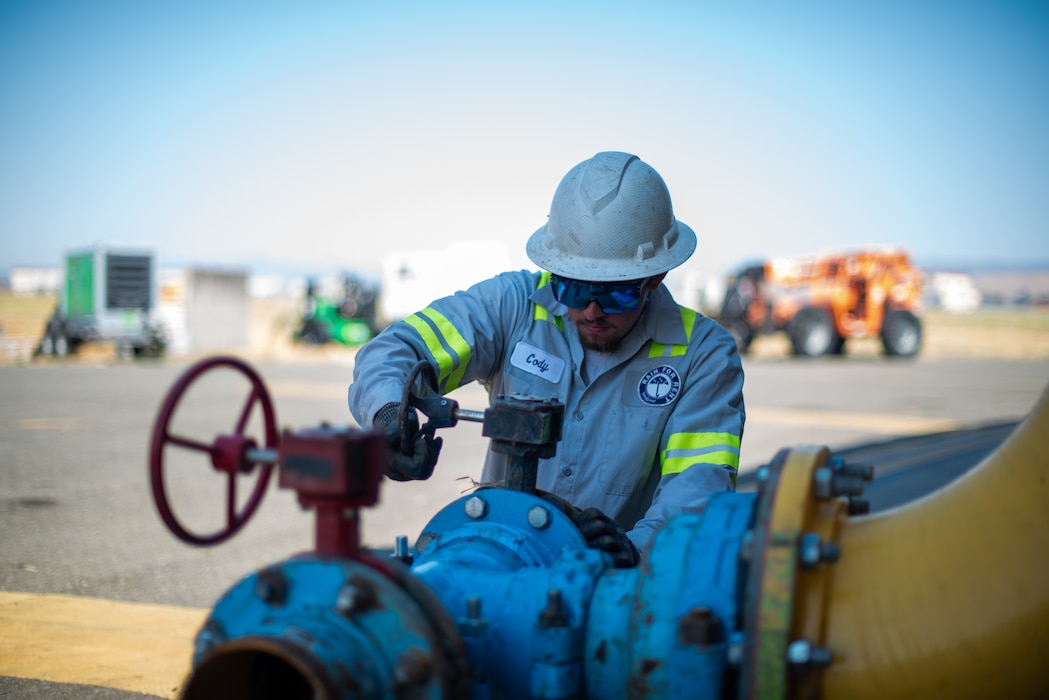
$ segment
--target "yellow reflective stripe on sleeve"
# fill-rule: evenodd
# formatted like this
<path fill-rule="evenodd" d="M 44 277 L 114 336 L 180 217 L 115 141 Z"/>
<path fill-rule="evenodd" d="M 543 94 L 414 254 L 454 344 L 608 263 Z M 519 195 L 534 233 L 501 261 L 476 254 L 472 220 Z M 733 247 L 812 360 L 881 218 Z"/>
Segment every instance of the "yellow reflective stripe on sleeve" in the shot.
<path fill-rule="evenodd" d="M 421 312 L 434 323 L 450 348 L 458 357 L 458 367 L 454 369 L 451 364 L 447 369 L 442 365 L 441 379 L 443 392 L 449 392 L 459 387 L 471 358 L 472 354 L 471 348 L 461 334 L 447 318 L 432 308 L 427 308 Z"/>
<path fill-rule="evenodd" d="M 538 304 L 534 304 L 534 312 L 533 319 L 541 321 L 550 321 L 549 313 L 547 309 Z M 550 283 L 551 273 L 548 271 L 542 271 L 536 289 L 540 289 Z M 561 317 L 555 316 L 552 321 L 559 330 L 563 331 L 563 321 Z"/>
<path fill-rule="evenodd" d="M 648 356 L 651 358 L 656 357 L 667 357 L 684 356 L 687 351 L 688 343 L 690 342 L 697 314 L 694 310 L 684 307 L 680 307 L 684 332 L 686 339 L 686 344 L 682 345 L 674 344 L 668 345 L 653 342 L 650 347 Z"/>
<path fill-rule="evenodd" d="M 471 356 L 471 351 L 467 343 L 446 317 L 432 308 L 428 308 L 403 320 L 418 332 L 439 367 L 439 383 L 443 392 L 452 391 L 460 385 Z M 441 340 L 423 316 L 431 320 L 440 332 L 445 342 L 456 353 L 457 358 L 448 352 Z"/>
<path fill-rule="evenodd" d="M 675 433 L 669 437 L 667 447 L 661 454 L 661 475 L 680 473 L 696 464 L 710 464 L 727 466 L 734 471 L 738 470 L 739 452 L 741 441 L 739 436 L 728 433 Z"/>

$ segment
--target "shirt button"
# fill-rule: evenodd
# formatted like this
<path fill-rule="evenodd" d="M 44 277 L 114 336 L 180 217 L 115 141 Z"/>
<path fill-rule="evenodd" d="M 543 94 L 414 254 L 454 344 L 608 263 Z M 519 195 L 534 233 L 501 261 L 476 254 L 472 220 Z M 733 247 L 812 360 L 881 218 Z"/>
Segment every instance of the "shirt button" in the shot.
<path fill-rule="evenodd" d="M 561 470 L 564 476 L 569 476 L 573 473 L 571 468 L 569 467 L 565 467 Z"/>
<path fill-rule="evenodd" d="M 577 411 L 574 413 L 574 417 L 577 421 L 581 421 L 584 417 L 584 415 L 582 411 Z"/>

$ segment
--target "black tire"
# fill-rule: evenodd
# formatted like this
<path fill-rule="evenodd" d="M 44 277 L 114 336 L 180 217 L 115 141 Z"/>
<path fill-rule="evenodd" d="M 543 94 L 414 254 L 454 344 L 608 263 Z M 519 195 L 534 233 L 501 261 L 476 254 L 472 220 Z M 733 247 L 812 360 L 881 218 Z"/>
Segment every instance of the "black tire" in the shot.
<path fill-rule="evenodd" d="M 321 323 L 314 319 L 308 319 L 304 324 L 298 335 L 299 342 L 309 345 L 322 345 L 331 341 L 331 336 L 327 330 Z"/>
<path fill-rule="evenodd" d="M 70 344 L 64 329 L 64 325 L 61 319 L 57 317 L 52 317 L 48 322 L 44 336 L 40 343 L 39 354 L 49 357 L 65 357 L 70 351 Z"/>
<path fill-rule="evenodd" d="M 46 357 L 54 356 L 55 350 L 54 336 L 51 330 L 47 328 L 38 348 L 37 354 Z"/>
<path fill-rule="evenodd" d="M 754 337 L 753 331 L 745 321 L 737 321 L 729 324 L 727 329 L 735 341 L 739 354 L 746 355 L 748 352 Z"/>
<path fill-rule="evenodd" d="M 839 336 L 830 316 L 824 309 L 810 307 L 800 310 L 791 321 L 789 327 L 789 332 L 793 353 L 798 356 L 813 357 L 823 356 L 833 351 L 838 342 Z"/>
<path fill-rule="evenodd" d="M 899 357 L 911 357 L 917 354 L 921 346 L 922 338 L 922 329 L 921 322 L 915 314 L 902 308 L 886 312 L 883 322 L 881 336 L 883 347 L 887 355 Z"/>
<path fill-rule="evenodd" d="M 70 343 L 68 338 L 63 330 L 57 330 L 54 335 L 54 354 L 58 357 L 67 357 L 70 353 Z"/>

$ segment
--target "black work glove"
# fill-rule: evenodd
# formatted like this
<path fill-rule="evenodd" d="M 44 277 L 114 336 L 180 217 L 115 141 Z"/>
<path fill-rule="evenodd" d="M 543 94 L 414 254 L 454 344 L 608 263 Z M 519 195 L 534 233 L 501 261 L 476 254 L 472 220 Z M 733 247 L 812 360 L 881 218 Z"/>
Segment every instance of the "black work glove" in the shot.
<path fill-rule="evenodd" d="M 586 540 L 588 547 L 604 551 L 612 555 L 615 568 L 631 568 L 640 564 L 640 552 L 626 534 L 625 530 L 614 520 L 596 508 L 579 509 L 561 498 L 549 492 L 537 491 L 538 495 L 557 507 L 569 517 Z"/>
<path fill-rule="evenodd" d="M 587 508 L 573 518 L 573 522 L 587 541 L 588 547 L 601 550 L 611 554 L 616 568 L 631 568 L 637 566 L 640 561 L 640 552 L 627 535 L 623 527 L 607 515 L 595 508 Z"/>
<path fill-rule="evenodd" d="M 373 420 L 373 428 L 387 436 L 387 465 L 386 476 L 395 481 L 426 480 L 431 476 L 435 468 L 443 440 L 430 434 L 420 435 L 409 445 L 404 445 L 398 427 L 398 403 L 389 403 L 382 407 Z M 418 414 L 414 408 L 410 408 L 408 414 L 408 434 L 417 435 L 419 430 Z"/>

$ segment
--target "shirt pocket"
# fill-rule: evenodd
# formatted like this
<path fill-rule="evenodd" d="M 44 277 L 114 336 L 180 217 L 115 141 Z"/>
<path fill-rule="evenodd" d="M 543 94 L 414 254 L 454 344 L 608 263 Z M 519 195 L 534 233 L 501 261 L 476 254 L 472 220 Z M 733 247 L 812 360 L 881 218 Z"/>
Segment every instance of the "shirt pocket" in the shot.
<path fill-rule="evenodd" d="M 606 493 L 621 496 L 629 496 L 643 488 L 653 468 L 658 468 L 660 439 L 670 412 L 668 407 L 646 405 L 640 401 L 628 404 L 615 400 L 609 402 L 606 416 L 600 417 L 596 430 L 601 432 L 594 438 L 601 454 L 598 469 L 599 479 Z"/>

